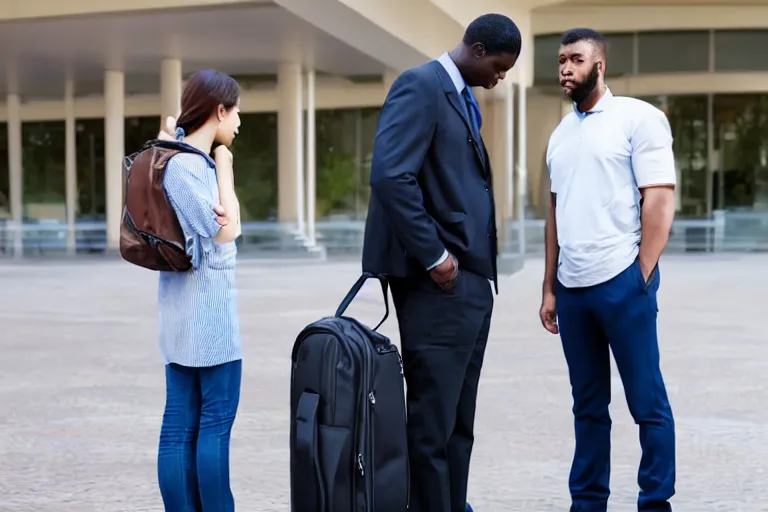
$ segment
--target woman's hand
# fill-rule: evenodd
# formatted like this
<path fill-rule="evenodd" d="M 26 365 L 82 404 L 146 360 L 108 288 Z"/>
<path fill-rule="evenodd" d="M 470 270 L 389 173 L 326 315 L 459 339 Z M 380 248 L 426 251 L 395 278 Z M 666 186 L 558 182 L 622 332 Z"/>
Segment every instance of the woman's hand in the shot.
<path fill-rule="evenodd" d="M 213 155 L 216 166 L 216 173 L 220 191 L 223 189 L 234 189 L 234 183 L 233 156 L 229 149 L 223 145 L 219 145 L 213 150 Z M 227 207 L 227 212 L 230 217 L 230 221 L 232 219 L 231 215 L 236 211 Z"/>
<path fill-rule="evenodd" d="M 175 134 L 176 126 L 176 120 L 173 116 L 168 116 L 165 121 L 165 123 L 158 134 L 157 139 L 164 140 L 172 141 L 176 140 Z"/>
<path fill-rule="evenodd" d="M 227 163 L 231 166 L 233 163 L 233 157 L 231 151 L 227 147 L 222 144 L 218 146 L 214 149 L 214 159 L 218 165 L 219 161 Z"/>
<path fill-rule="evenodd" d="M 216 237 L 217 243 L 226 243 L 234 241 L 241 233 L 241 229 L 239 219 L 239 204 L 235 194 L 234 186 L 233 165 L 233 155 L 225 145 L 219 145 L 214 149 L 213 154 L 216 165 L 216 171 L 221 205 L 227 217 L 227 225 L 222 227 Z"/>

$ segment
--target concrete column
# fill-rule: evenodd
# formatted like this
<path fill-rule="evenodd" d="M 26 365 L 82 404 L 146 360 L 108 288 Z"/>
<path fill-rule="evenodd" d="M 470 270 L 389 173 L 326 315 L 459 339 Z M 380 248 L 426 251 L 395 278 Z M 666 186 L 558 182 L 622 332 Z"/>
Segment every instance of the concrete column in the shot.
<path fill-rule="evenodd" d="M 125 154 L 124 143 L 124 111 L 125 107 L 124 88 L 124 75 L 123 71 L 107 70 L 105 74 L 105 121 L 105 169 L 107 238 L 108 250 L 118 250 L 120 241 L 120 227 L 123 203 L 123 174 L 122 165 Z"/>
<path fill-rule="evenodd" d="M 316 213 L 316 117 L 315 94 L 316 91 L 315 82 L 316 75 L 314 70 L 308 70 L 306 74 L 307 80 L 306 149 L 306 159 L 307 181 L 306 185 L 307 203 L 307 245 L 312 248 L 316 243 L 316 233 L 315 229 Z"/>
<path fill-rule="evenodd" d="M 7 96 L 7 123 L 8 145 L 9 181 L 9 196 L 11 219 L 14 227 L 13 248 L 15 257 L 21 257 L 23 253 L 23 235 L 21 230 L 23 222 L 23 179 L 22 156 L 22 131 L 20 111 L 21 107 L 21 100 L 19 94 L 10 92 Z"/>
<path fill-rule="evenodd" d="M 70 73 L 65 80 L 65 95 L 64 99 L 65 121 L 65 174 L 66 216 L 68 229 L 67 233 L 67 252 L 71 255 L 76 254 L 76 237 L 75 226 L 77 206 L 77 179 L 76 156 L 76 122 L 74 108 L 74 79 Z"/>
<path fill-rule="evenodd" d="M 527 83 L 524 77 L 521 78 L 518 94 L 518 141 L 517 188 L 516 207 L 518 223 L 518 248 L 520 253 L 525 255 L 526 249 L 525 224 L 525 216 L 527 188 Z"/>
<path fill-rule="evenodd" d="M 526 133 L 528 162 L 527 175 L 528 179 L 526 200 L 528 209 L 534 208 L 536 218 L 543 218 L 548 211 L 550 199 L 549 175 L 545 159 L 550 136 L 562 119 L 564 110 L 564 100 L 559 96 L 529 90 L 527 97 L 527 109 L 537 114 L 527 117 L 526 124 L 527 128 Z"/>
<path fill-rule="evenodd" d="M 279 65 L 278 76 L 279 105 L 278 110 L 278 220 L 283 223 L 293 224 L 300 235 L 305 233 L 304 206 L 303 107 L 302 69 L 300 64 L 284 62 Z"/>
<path fill-rule="evenodd" d="M 514 118 L 512 114 L 512 85 L 508 82 L 502 82 L 489 94 L 485 94 L 485 101 L 482 107 L 484 121 L 482 130 L 483 134 L 483 139 L 488 150 L 493 172 L 493 184 L 496 207 L 496 218 L 500 248 L 507 244 L 507 224 L 511 216 L 513 200 L 514 126 Z"/>
<path fill-rule="evenodd" d="M 182 79 L 182 64 L 180 59 L 172 58 L 165 58 L 161 64 L 161 124 L 169 116 L 178 117 L 181 109 Z"/>
<path fill-rule="evenodd" d="M 515 111 L 514 107 L 515 99 L 515 91 L 514 84 L 510 82 L 506 88 L 504 100 L 504 123 L 506 130 L 506 138 L 507 142 L 504 172 L 506 180 L 506 201 L 504 215 L 505 220 L 508 221 L 513 218 L 514 212 L 514 174 L 515 123 Z"/>

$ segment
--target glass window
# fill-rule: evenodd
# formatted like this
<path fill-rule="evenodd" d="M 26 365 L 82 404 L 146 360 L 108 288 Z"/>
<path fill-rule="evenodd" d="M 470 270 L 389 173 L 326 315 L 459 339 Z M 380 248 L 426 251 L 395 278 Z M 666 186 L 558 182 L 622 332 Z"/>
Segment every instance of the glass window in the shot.
<path fill-rule="evenodd" d="M 768 53 L 762 50 L 768 47 L 768 30 L 726 30 L 715 32 L 715 71 L 768 71 Z"/>
<path fill-rule="evenodd" d="M 713 96 L 713 110 L 715 125 L 715 170 L 713 192 L 713 202 L 716 209 L 768 210 L 768 139 L 764 136 L 768 130 L 768 94 L 725 94 Z"/>
<path fill-rule="evenodd" d="M 65 125 L 63 121 L 53 121 L 51 122 L 34 122 L 22 123 L 22 148 L 24 217 L 28 219 L 54 219 L 66 221 L 65 194 Z"/>
<path fill-rule="evenodd" d="M 674 141 L 673 145 L 678 176 L 679 206 L 679 217 L 704 217 L 708 215 L 707 190 L 707 105 L 707 95 L 681 95 L 640 98 L 653 104 L 665 112 L 669 121 Z"/>
<path fill-rule="evenodd" d="M 379 107 L 361 109 L 361 121 L 359 155 L 356 183 L 357 190 L 355 211 L 357 219 L 366 219 L 370 196 L 370 177 L 372 158 L 380 111 Z"/>
<path fill-rule="evenodd" d="M 634 34 L 628 33 L 623 34 L 606 34 L 607 44 L 607 56 L 606 77 L 615 77 L 632 74 L 634 70 Z"/>
<path fill-rule="evenodd" d="M 277 128 L 277 113 L 241 113 L 241 124 L 238 135 L 232 147 L 234 166 L 235 186 L 241 210 L 242 221 L 275 220 L 277 216 L 277 159 L 278 151 Z"/>
<path fill-rule="evenodd" d="M 333 219 L 365 219 L 370 194 L 369 182 L 371 159 L 378 118 L 379 108 L 366 108 L 364 109 L 347 109 L 325 110 L 317 112 L 317 164 L 317 185 L 316 216 L 318 220 Z"/>
<path fill-rule="evenodd" d="M 9 184 L 10 178 L 9 174 L 8 135 L 6 123 L 0 123 L 0 221 L 10 217 L 10 188 Z"/>
<path fill-rule="evenodd" d="M 560 45 L 560 41 L 561 35 L 551 35 L 535 36 L 534 41 L 534 83 L 538 85 L 556 85 L 558 80 L 558 60 L 557 58 Z"/>
<path fill-rule="evenodd" d="M 639 56 L 638 69 L 639 73 L 700 72 L 706 72 L 709 68 L 709 31 L 676 31 L 674 32 L 647 32 L 638 34 L 638 50 Z"/>
<path fill-rule="evenodd" d="M 140 149 L 147 141 L 156 138 L 160 128 L 160 116 L 146 116 L 142 117 L 130 117 L 125 119 L 124 138 L 125 155 L 129 155 Z"/>
<path fill-rule="evenodd" d="M 666 113 L 670 122 L 674 144 L 675 160 L 678 173 L 680 192 L 680 212 L 681 216 L 703 217 L 708 215 L 707 206 L 707 186 L 708 168 L 707 151 L 707 109 L 708 99 L 706 95 L 668 96 Z"/>
<path fill-rule="evenodd" d="M 81 220 L 104 220 L 106 196 L 105 186 L 105 172 L 104 119 L 98 118 L 96 119 L 78 119 L 76 123 L 77 204 L 76 219 Z"/>

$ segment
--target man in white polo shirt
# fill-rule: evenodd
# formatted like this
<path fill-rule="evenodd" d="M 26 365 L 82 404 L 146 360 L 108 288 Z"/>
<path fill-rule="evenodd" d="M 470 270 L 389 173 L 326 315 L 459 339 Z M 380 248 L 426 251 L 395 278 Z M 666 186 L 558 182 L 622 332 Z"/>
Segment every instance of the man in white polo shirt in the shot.
<path fill-rule="evenodd" d="M 572 388 L 576 444 L 569 482 L 572 499 L 571 512 L 606 512 L 609 494 L 611 369 L 609 351 L 613 353 L 622 381 L 629 409 L 639 427 L 642 452 L 638 475 L 640 511 L 671 511 L 669 500 L 675 492 L 675 433 L 673 416 L 660 369 L 656 321 L 658 308 L 656 296 L 660 282 L 658 261 L 668 239 L 674 215 L 674 188 L 676 181 L 671 131 L 664 113 L 648 103 L 632 98 L 614 97 L 604 82 L 606 66 L 606 41 L 600 33 L 589 29 L 573 29 L 562 36 L 559 54 L 559 81 L 566 95 L 573 101 L 574 111 L 565 116 L 550 138 L 546 159 L 551 180 L 551 205 L 546 227 L 546 266 L 540 315 L 543 326 L 552 334 L 560 334 Z"/>

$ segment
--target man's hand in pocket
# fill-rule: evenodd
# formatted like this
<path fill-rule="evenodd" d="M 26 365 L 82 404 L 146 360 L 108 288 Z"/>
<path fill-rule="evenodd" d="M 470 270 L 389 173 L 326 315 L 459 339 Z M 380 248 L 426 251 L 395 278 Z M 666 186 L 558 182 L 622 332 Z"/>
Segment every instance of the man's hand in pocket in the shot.
<path fill-rule="evenodd" d="M 449 254 L 448 258 L 439 265 L 430 271 L 430 275 L 434 282 L 443 290 L 447 291 L 452 289 L 459 272 L 458 261 L 452 254 Z"/>

